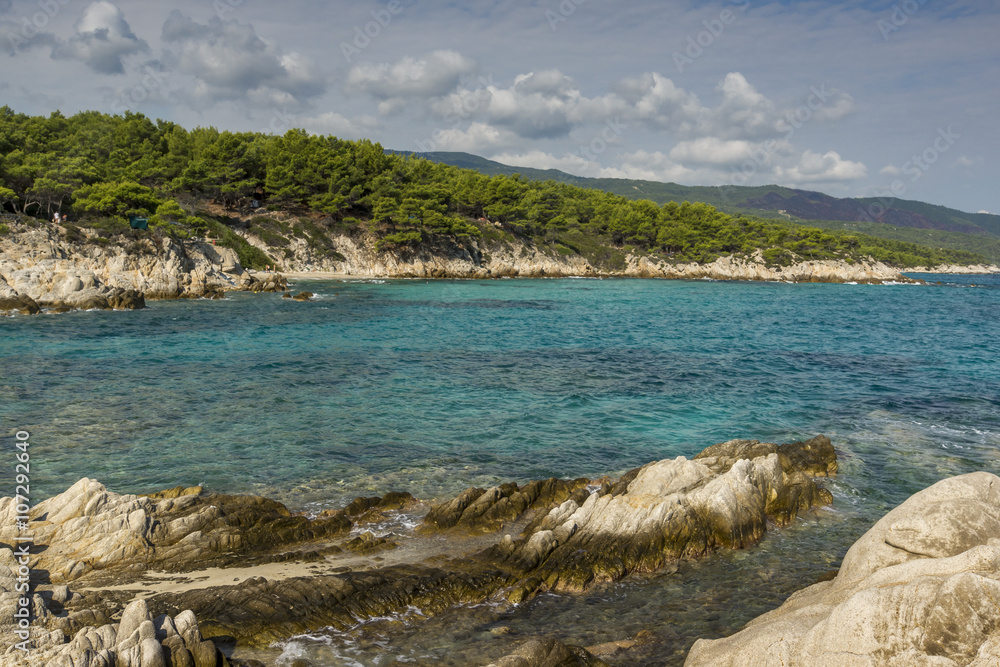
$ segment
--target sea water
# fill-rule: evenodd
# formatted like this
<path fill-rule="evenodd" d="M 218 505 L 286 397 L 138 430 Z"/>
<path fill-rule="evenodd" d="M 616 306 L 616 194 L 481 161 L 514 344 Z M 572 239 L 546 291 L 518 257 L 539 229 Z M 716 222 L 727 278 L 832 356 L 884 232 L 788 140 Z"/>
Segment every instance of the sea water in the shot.
<path fill-rule="evenodd" d="M 767 537 L 758 547 L 684 566 L 677 575 L 636 579 L 582 596 L 546 596 L 512 611 L 479 610 L 480 624 L 449 623 L 448 615 L 422 622 L 391 620 L 391 633 L 374 622 L 352 634 L 328 633 L 275 648 L 286 657 L 302 652 L 317 664 L 390 664 L 393 658 L 462 664 L 461 646 L 498 640 L 488 631 L 498 622 L 521 634 L 550 630 L 568 641 L 589 644 L 625 638 L 642 628 L 655 629 L 663 640 L 649 664 L 676 664 L 695 637 L 725 635 L 837 565 L 847 547 L 888 509 L 940 478 L 977 470 L 997 471 L 1000 454 L 1000 279 L 996 276 L 921 276 L 940 285 L 856 285 L 589 279 L 465 281 L 381 280 L 301 281 L 293 287 L 317 294 L 304 304 L 269 294 L 232 293 L 223 301 L 157 301 L 135 312 L 85 312 L 0 319 L 0 438 L 9 450 L 16 430 L 30 432 L 33 500 L 59 493 L 83 476 L 96 478 L 118 493 L 200 484 L 216 492 L 265 494 L 306 512 L 342 506 L 356 496 L 404 489 L 423 499 L 444 499 L 467 487 L 543 478 L 613 475 L 653 460 L 695 454 L 709 444 L 737 437 L 786 442 L 826 433 L 839 451 L 841 475 L 829 482 L 835 504 Z"/>

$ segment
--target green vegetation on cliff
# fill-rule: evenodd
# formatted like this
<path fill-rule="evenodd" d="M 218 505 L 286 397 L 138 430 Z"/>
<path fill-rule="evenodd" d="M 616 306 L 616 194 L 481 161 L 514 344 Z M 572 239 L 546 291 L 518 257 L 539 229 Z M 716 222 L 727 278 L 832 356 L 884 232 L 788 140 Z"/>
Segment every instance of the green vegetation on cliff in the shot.
<path fill-rule="evenodd" d="M 500 242 L 518 237 L 535 243 L 552 254 L 581 254 L 596 265 L 612 269 L 623 262 L 625 253 L 653 254 L 673 260 L 709 262 L 722 255 L 762 252 L 771 264 L 787 264 L 799 259 L 874 258 L 898 266 L 978 262 L 984 259 L 973 253 L 938 249 L 857 234 L 786 225 L 745 215 L 728 215 L 705 203 L 655 203 L 551 181 L 530 181 L 517 175 L 489 177 L 469 170 L 387 152 L 371 141 L 348 141 L 292 130 L 281 136 L 221 131 L 211 128 L 185 129 L 173 123 L 129 113 L 119 117 L 87 111 L 68 118 L 55 111 L 49 118 L 22 115 L 2 106 L 0 120 L 0 204 L 11 211 L 47 218 L 59 210 L 83 225 L 122 224 L 131 216 L 147 217 L 154 232 L 176 236 L 211 235 L 236 248 L 252 267 L 268 258 L 256 255 L 226 226 L 227 218 L 211 215 L 204 203 L 211 200 L 230 210 L 250 212 L 252 203 L 298 217 L 293 224 L 262 215 L 252 219 L 250 230 L 274 247 L 284 247 L 295 237 L 324 253 L 334 253 L 328 237 L 335 233 L 373 233 L 379 250 L 402 251 L 443 237 L 463 244 L 474 238 Z"/>

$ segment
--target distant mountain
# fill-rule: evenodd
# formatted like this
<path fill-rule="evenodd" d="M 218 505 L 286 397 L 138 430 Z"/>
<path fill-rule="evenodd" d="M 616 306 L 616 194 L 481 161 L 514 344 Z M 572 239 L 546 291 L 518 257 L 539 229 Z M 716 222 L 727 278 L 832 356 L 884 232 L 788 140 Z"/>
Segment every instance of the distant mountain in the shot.
<path fill-rule="evenodd" d="M 475 170 L 488 175 L 512 175 L 516 173 L 533 180 L 553 180 L 587 188 L 599 189 L 633 199 L 648 199 L 662 204 L 671 201 L 705 202 L 729 213 L 754 215 L 826 226 L 825 222 L 852 223 L 877 223 L 866 225 L 866 233 L 877 233 L 878 223 L 890 227 L 942 231 L 982 237 L 1000 238 L 1000 215 L 967 213 L 941 206 L 893 198 L 863 198 L 851 199 L 837 198 L 818 192 L 788 188 L 775 185 L 752 187 L 726 186 L 692 186 L 641 180 L 579 177 L 554 169 L 543 170 L 525 167 L 514 167 L 474 155 L 460 152 L 430 152 L 416 154 L 431 161 Z M 414 154 L 406 151 L 386 151 L 404 154 Z"/>

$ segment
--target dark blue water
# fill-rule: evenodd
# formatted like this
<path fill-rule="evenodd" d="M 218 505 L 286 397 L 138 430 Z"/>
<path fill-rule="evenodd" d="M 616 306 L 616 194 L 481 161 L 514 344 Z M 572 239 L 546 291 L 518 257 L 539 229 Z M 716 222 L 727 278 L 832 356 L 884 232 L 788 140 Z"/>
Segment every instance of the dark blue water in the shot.
<path fill-rule="evenodd" d="M 32 433 L 32 488 L 42 496 L 59 493 L 82 476 L 94 477 L 121 493 L 200 483 L 216 491 L 267 494 L 296 508 L 338 506 L 356 495 L 406 489 L 423 498 L 441 498 L 469 486 L 547 477 L 614 474 L 651 460 L 696 453 L 706 445 L 738 436 L 784 442 L 825 432 L 841 452 L 841 476 L 832 483 L 836 506 L 815 530 L 795 532 L 821 552 L 813 569 L 828 568 L 869 524 L 908 495 L 944 477 L 981 469 L 997 471 L 1000 454 L 1000 277 L 928 277 L 948 284 L 920 286 L 814 285 L 626 280 L 568 280 L 300 282 L 320 298 L 301 304 L 270 295 L 232 294 L 228 300 L 155 302 L 141 312 L 88 312 L 0 319 L 0 436 L 8 448 L 15 430 Z"/>

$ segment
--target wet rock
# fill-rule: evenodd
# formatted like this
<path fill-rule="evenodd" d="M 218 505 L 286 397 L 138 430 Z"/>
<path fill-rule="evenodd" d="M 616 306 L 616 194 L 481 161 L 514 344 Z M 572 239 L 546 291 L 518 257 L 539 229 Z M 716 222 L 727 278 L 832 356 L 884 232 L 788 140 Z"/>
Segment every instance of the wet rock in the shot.
<path fill-rule="evenodd" d="M 246 271 L 241 277 L 238 287 L 241 291 L 262 292 L 283 292 L 287 291 L 287 280 L 283 275 L 276 273 L 260 273 L 252 274 Z"/>
<path fill-rule="evenodd" d="M 21 295 L 16 295 L 8 297 L 0 296 L 0 313 L 9 312 L 18 312 L 22 314 L 37 314 L 42 310 L 37 303 L 29 297 Z"/>
<path fill-rule="evenodd" d="M 606 667 L 607 664 L 580 647 L 568 646 L 550 638 L 532 639 L 526 642 L 511 654 L 491 663 L 486 667 Z"/>
<path fill-rule="evenodd" d="M 700 640 L 691 648 L 685 666 L 750 667 L 781 664 L 941 665 L 970 665 L 978 667 L 1000 663 L 1000 478 L 983 471 L 944 480 L 916 494 L 886 515 L 850 548 L 836 577 L 797 592 L 777 609 L 750 622 L 745 629 L 726 639 Z"/>
<path fill-rule="evenodd" d="M 303 291 L 292 297 L 293 300 L 298 301 L 307 301 L 311 299 L 315 296 L 312 292 Z"/>
<path fill-rule="evenodd" d="M 360 553 L 370 553 L 395 548 L 399 545 L 386 536 L 378 537 L 369 532 L 364 532 L 343 545 L 344 549 Z"/>
<path fill-rule="evenodd" d="M 413 606 L 429 616 L 461 604 L 479 604 L 489 599 L 519 602 L 546 591 L 578 591 L 634 573 L 676 568 L 677 559 L 702 557 L 717 548 L 747 546 L 761 537 L 770 521 L 788 520 L 804 508 L 828 499 L 804 469 L 831 473 L 829 440 L 816 439 L 781 446 L 753 441 L 732 441 L 711 447 L 700 458 L 657 461 L 629 472 L 617 480 L 547 480 L 464 491 L 457 499 L 433 508 L 423 526 L 426 531 L 456 530 L 482 534 L 515 524 L 526 527 L 518 536 L 505 535 L 492 546 L 463 557 L 438 557 L 423 563 L 273 580 L 255 577 L 224 586 L 157 595 L 147 603 L 132 602 L 120 617 L 129 636 L 118 636 L 119 646 L 141 658 L 144 641 L 155 638 L 172 665 L 207 654 L 206 637 L 231 637 L 246 645 L 260 646 L 327 626 L 348 630 L 361 619 L 390 616 Z M 314 519 L 293 515 L 282 504 L 261 497 L 206 494 L 201 490 L 176 488 L 147 496 L 116 495 L 94 480 L 83 479 L 64 493 L 39 503 L 30 512 L 36 542 L 47 547 L 37 555 L 36 569 L 47 571 L 51 585 L 84 580 L 91 586 L 129 582 L 150 568 L 183 573 L 205 567 L 296 561 L 307 563 L 344 550 L 364 553 L 396 546 L 392 539 L 364 533 L 343 541 L 354 525 L 385 519 L 385 513 L 410 507 L 415 501 L 407 492 L 357 498 L 342 510 L 329 510 Z M 123 606 L 107 593 L 70 596 L 65 616 L 48 622 L 69 634 L 105 623 Z M 0 499 L 0 542 L 11 544 L 14 536 L 13 499 Z"/>
<path fill-rule="evenodd" d="M 624 480 L 587 497 L 583 504 L 569 499 L 536 522 L 518 541 L 508 537 L 487 551 L 487 559 L 524 574 L 524 580 L 511 593 L 509 599 L 515 603 L 541 590 L 581 591 L 599 582 L 616 581 L 633 572 L 653 572 L 683 558 L 701 558 L 717 548 L 741 548 L 756 542 L 765 532 L 768 519 L 785 523 L 806 507 L 829 502 L 829 494 L 821 492 L 811 477 L 798 468 L 789 456 L 787 468 L 782 465 L 778 446 L 750 441 L 731 441 L 708 449 L 709 455 L 689 461 L 683 457 L 652 463 L 626 475 Z M 821 449 L 821 440 L 809 446 Z"/>
<path fill-rule="evenodd" d="M 142 293 L 133 289 L 124 289 L 116 288 L 111 291 L 107 298 L 108 302 L 113 309 L 118 310 L 135 310 L 145 308 L 145 300 Z"/>
<path fill-rule="evenodd" d="M 535 481 L 520 487 L 514 483 L 505 484 L 486 490 L 478 488 L 467 489 L 451 501 L 433 507 L 424 518 L 421 528 L 425 533 L 438 530 L 457 529 L 473 532 L 494 532 L 519 519 L 529 510 L 541 508 L 548 509 L 573 497 L 582 502 L 588 494 L 586 490 L 589 480 L 583 478 L 569 481 L 552 478 L 547 480 Z"/>
<path fill-rule="evenodd" d="M 256 496 L 198 495 L 190 494 L 160 499 L 112 493 L 96 481 L 84 478 L 67 491 L 34 506 L 30 514 L 36 541 L 49 546 L 39 555 L 36 567 L 48 571 L 52 583 L 64 583 L 104 571 L 119 584 L 151 567 L 174 571 L 182 571 L 210 565 L 222 566 L 256 557 L 259 563 L 278 556 L 289 546 L 344 534 L 351 529 L 351 521 L 342 514 L 313 520 L 292 514 L 280 503 Z M 6 523 L 0 527 L 0 541 L 12 544 L 16 528 L 12 498 L 0 499 L 0 516 Z"/>
<path fill-rule="evenodd" d="M 146 494 L 139 494 L 141 496 L 156 500 L 178 498 L 182 496 L 193 495 L 200 495 L 203 491 L 202 486 L 188 487 L 178 486 L 171 489 L 164 490 Z"/>

